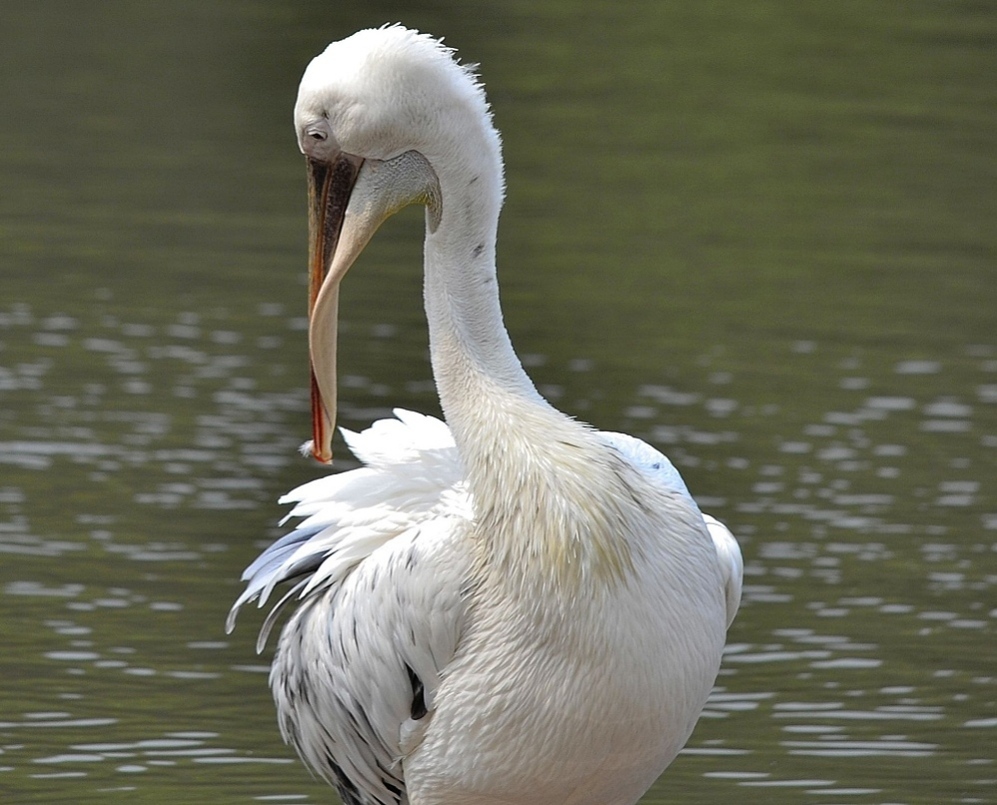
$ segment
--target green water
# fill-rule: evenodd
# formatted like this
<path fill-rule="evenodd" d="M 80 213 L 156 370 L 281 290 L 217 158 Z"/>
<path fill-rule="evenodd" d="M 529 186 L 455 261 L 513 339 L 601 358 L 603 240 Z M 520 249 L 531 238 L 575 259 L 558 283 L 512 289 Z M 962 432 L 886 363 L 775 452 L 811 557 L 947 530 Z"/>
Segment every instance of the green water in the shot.
<path fill-rule="evenodd" d="M 331 39 L 392 19 L 439 34 L 481 66 L 506 149 L 508 193 L 498 244 L 507 326 L 538 385 L 560 408 L 608 430 L 628 430 L 669 453 L 704 506 L 739 534 L 746 560 L 745 596 L 713 701 L 686 750 L 644 800 L 648 803 L 997 803 L 997 273 L 997 13 L 988 3 L 435 3 L 416 10 L 400 3 L 244 3 L 42 2 L 0 8 L 0 639 L 0 802 L 334 802 L 279 740 L 251 614 L 230 639 L 221 628 L 244 566 L 278 531 L 278 494 L 322 471 L 295 452 L 309 433 L 304 323 L 304 173 L 289 119 L 302 66 Z M 343 289 L 342 424 L 359 428 L 397 405 L 436 412 L 420 298 L 421 217 L 413 210 L 384 227 Z"/>

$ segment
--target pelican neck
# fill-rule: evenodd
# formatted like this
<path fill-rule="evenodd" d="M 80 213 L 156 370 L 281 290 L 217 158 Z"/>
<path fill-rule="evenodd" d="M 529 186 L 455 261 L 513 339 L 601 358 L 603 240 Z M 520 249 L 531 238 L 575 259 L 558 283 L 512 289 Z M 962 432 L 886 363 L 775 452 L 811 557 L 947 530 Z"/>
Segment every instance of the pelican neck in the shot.
<path fill-rule="evenodd" d="M 620 582 L 633 566 L 629 544 L 613 537 L 632 513 L 622 513 L 618 501 L 631 499 L 617 460 L 590 428 L 562 414 L 540 396 L 516 355 L 503 321 L 496 278 L 495 247 L 501 195 L 499 170 L 491 174 L 464 173 L 464 181 L 440 181 L 443 213 L 436 231 L 427 231 L 425 247 L 425 305 L 429 327 L 431 360 L 441 404 L 462 462 L 475 510 L 477 527 L 489 537 L 476 544 L 486 576 L 521 590 L 532 584 L 550 592 L 553 585 L 574 595 L 584 580 L 608 588 Z"/>
<path fill-rule="evenodd" d="M 479 419 L 482 403 L 498 403 L 498 399 L 550 409 L 533 384 L 516 355 L 503 321 L 496 272 L 496 237 L 501 198 L 501 167 L 491 171 L 473 171 L 461 178 L 440 176 L 443 213 L 436 231 L 427 233 L 425 244 L 425 306 L 429 327 L 430 347 L 433 370 L 444 413 L 459 442 L 463 424 Z"/>

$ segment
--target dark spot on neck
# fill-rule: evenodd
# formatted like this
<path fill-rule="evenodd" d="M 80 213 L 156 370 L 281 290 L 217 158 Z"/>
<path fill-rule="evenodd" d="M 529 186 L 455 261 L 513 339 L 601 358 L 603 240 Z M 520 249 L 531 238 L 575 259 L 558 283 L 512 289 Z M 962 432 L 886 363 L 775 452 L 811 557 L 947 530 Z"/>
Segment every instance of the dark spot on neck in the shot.
<path fill-rule="evenodd" d="M 480 243 L 472 250 L 472 257 L 475 258 L 479 257 L 483 252 L 486 244 Z"/>

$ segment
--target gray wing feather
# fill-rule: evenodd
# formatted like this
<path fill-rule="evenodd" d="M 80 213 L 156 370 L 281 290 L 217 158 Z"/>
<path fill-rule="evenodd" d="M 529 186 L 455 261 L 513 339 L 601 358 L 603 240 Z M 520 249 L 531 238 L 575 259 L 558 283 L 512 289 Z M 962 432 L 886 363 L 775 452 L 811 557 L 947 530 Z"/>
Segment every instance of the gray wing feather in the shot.
<path fill-rule="evenodd" d="M 453 656 L 462 629 L 464 606 L 462 591 L 468 565 L 462 539 L 472 515 L 472 503 L 466 491 L 460 462 L 447 425 L 433 418 L 398 410 L 395 419 L 381 420 L 362 433 L 343 432 L 349 446 L 367 466 L 305 484 L 281 499 L 296 504 L 288 516 L 302 518 L 297 526 L 266 549 L 242 574 L 247 587 L 233 605 L 226 624 L 230 632 L 241 607 L 256 600 L 262 608 L 278 584 L 292 585 L 271 610 L 261 627 L 258 650 L 262 648 L 281 611 L 296 602 L 300 605 L 283 630 L 270 675 L 282 733 L 314 771 L 334 784 L 346 805 L 404 805 L 406 798 L 401 761 L 418 743 L 431 718 L 441 674 Z"/>

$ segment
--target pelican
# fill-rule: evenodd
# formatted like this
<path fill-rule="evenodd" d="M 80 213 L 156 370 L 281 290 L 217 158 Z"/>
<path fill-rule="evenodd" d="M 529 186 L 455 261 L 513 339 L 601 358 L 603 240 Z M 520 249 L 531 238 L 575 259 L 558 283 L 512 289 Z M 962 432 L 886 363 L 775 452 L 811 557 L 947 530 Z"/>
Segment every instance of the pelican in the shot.
<path fill-rule="evenodd" d="M 280 610 L 296 604 L 281 632 L 269 677 L 282 734 L 315 773 L 335 786 L 346 805 L 629 805 L 637 801 L 687 742 L 715 681 L 728 627 L 739 605 L 743 562 L 736 541 L 722 524 L 701 512 L 672 463 L 655 449 L 631 436 L 599 431 L 556 410 L 539 394 L 517 358 L 503 323 L 496 281 L 496 231 L 504 190 L 500 142 L 480 82 L 443 42 L 397 25 L 362 31 L 332 44 L 308 65 L 293 109 L 297 140 L 307 162 L 310 221 L 310 351 L 314 457 L 329 463 L 336 416 L 336 335 L 339 283 L 383 220 L 411 202 L 425 206 L 424 291 L 432 369 L 445 421 L 403 410 L 360 433 L 342 432 L 364 467 L 310 481 L 285 497 L 298 524 L 257 558 L 242 575 L 247 584 L 228 617 L 229 632 L 240 607 L 257 599 L 262 608 L 280 583 L 290 587 L 264 620 L 257 648 L 261 650 Z"/>

